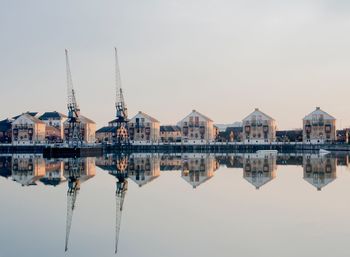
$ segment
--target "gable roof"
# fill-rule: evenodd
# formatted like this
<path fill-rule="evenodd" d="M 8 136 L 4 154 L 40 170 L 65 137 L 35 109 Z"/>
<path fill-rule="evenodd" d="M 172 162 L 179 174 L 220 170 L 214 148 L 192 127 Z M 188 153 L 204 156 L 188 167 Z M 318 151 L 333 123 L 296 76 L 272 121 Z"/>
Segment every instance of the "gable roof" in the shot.
<path fill-rule="evenodd" d="M 316 109 L 315 110 L 304 117 L 303 120 L 312 120 L 313 116 L 316 115 L 323 115 L 324 117 L 324 119 L 335 120 L 335 117 L 334 117 L 321 109 L 319 108 L 321 107 L 316 107 Z"/>
<path fill-rule="evenodd" d="M 54 112 L 46 112 L 39 117 L 40 120 L 57 119 L 67 118 L 67 116 L 63 114 L 56 111 L 52 111 Z"/>
<path fill-rule="evenodd" d="M 11 123 L 12 123 L 9 119 L 5 119 L 5 120 L 0 121 L 0 130 L 1 132 L 5 132 L 11 129 Z"/>
<path fill-rule="evenodd" d="M 150 119 L 152 122 L 156 122 L 159 123 L 159 121 L 151 116 L 141 111 L 140 111 L 131 119 L 134 119 L 137 115 L 141 115 L 145 117 L 146 118 Z"/>
<path fill-rule="evenodd" d="M 207 116 L 195 110 L 192 110 L 192 112 L 186 116 L 186 117 L 181 120 L 184 120 L 188 118 L 188 117 L 195 113 L 196 114 L 199 116 L 203 117 L 202 118 L 210 121 L 213 122 L 213 120 Z"/>
<path fill-rule="evenodd" d="M 257 108 L 255 108 L 255 110 L 250 114 L 243 119 L 243 121 L 244 121 L 248 119 L 253 115 L 261 115 L 263 119 L 268 120 L 273 120 L 275 119 L 270 116 L 264 113 Z"/>
<path fill-rule="evenodd" d="M 39 113 L 37 112 L 31 112 L 27 111 L 25 114 L 29 114 L 29 115 L 34 117 Z M 15 120 L 21 116 L 25 113 L 23 113 L 21 114 L 16 116 L 11 119 Z"/>
<path fill-rule="evenodd" d="M 45 124 L 44 122 L 35 117 L 28 113 L 25 113 L 19 116 L 18 117 L 15 121 L 12 122 L 15 123 L 19 118 L 24 117 L 35 123 L 44 124 Z"/>
<path fill-rule="evenodd" d="M 101 133 L 112 132 L 116 132 L 117 127 L 113 126 L 106 126 L 104 127 L 103 127 L 97 130 L 96 133 Z"/>
<path fill-rule="evenodd" d="M 180 127 L 179 126 L 171 125 L 162 125 L 164 126 L 160 126 L 160 131 L 163 132 L 172 132 L 181 131 Z"/>

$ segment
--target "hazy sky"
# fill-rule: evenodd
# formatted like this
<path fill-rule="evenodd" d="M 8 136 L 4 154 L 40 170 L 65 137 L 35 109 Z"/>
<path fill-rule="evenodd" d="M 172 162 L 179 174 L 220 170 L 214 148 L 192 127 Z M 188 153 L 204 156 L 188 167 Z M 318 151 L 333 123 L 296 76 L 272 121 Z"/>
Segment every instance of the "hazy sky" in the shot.
<path fill-rule="evenodd" d="M 229 123 L 241 120 L 256 107 L 277 119 L 279 129 L 300 127 L 303 116 L 319 106 L 337 118 L 342 127 L 350 125 L 349 107 L 350 61 L 350 1 L 342 0 L 245 1 L 223 0 L 169 0 L 87 1 L 1 0 L 0 17 L 0 86 L 1 92 L 0 119 L 29 110 L 42 112 L 56 110 L 66 113 L 66 86 L 64 48 L 70 49 L 71 65 L 73 80 L 82 114 L 95 120 L 101 127 L 114 117 L 114 46 L 118 47 L 122 81 L 130 116 L 141 110 L 157 118 L 164 124 L 175 123 L 194 109 L 204 113 L 218 123 Z"/>

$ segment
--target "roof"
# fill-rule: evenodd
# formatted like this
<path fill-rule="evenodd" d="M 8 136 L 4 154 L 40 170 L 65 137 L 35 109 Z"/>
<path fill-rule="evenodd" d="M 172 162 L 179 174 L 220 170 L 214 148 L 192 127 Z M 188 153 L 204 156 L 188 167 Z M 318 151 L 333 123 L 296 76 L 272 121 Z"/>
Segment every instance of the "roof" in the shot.
<path fill-rule="evenodd" d="M 18 117 L 14 122 L 18 121 L 16 120 L 19 119 L 20 117 L 24 117 L 23 116 L 28 119 L 35 123 L 44 124 L 45 124 L 44 122 L 33 116 L 29 113 L 23 113 L 22 115 L 18 116 Z"/>
<path fill-rule="evenodd" d="M 26 114 L 30 114 L 29 115 L 34 117 L 39 113 L 37 112 L 28 112 L 30 111 L 26 112 Z M 21 114 L 16 116 L 11 119 L 15 120 L 21 116 L 23 115 L 23 113 Z"/>
<path fill-rule="evenodd" d="M 213 120 L 205 115 L 204 115 L 201 113 L 195 110 L 191 110 L 193 111 L 189 114 L 183 119 L 182 120 L 186 119 L 188 117 L 194 113 L 195 113 L 200 116 L 204 119 L 208 120 L 212 122 L 213 122 Z"/>
<path fill-rule="evenodd" d="M 91 123 L 95 124 L 96 123 L 92 120 L 82 115 L 79 115 L 79 119 L 83 122 L 87 123 Z"/>
<path fill-rule="evenodd" d="M 321 109 L 319 108 L 321 107 L 316 107 L 316 109 L 312 112 L 304 117 L 303 120 L 312 120 L 313 118 L 313 116 L 323 115 L 324 119 L 335 120 L 335 117 L 334 117 Z"/>
<path fill-rule="evenodd" d="M 141 115 L 149 119 L 153 122 L 155 122 L 159 123 L 159 121 L 151 116 L 141 111 L 139 111 L 138 114 L 137 114 L 132 118 L 134 119 L 137 115 Z"/>
<path fill-rule="evenodd" d="M 261 115 L 263 119 L 268 120 L 275 120 L 272 117 L 264 113 L 257 108 L 255 108 L 255 110 L 250 114 L 243 119 L 243 121 L 247 120 L 248 119 L 253 115 Z"/>
<path fill-rule="evenodd" d="M 164 126 L 160 126 L 160 131 L 163 132 L 172 132 L 181 131 L 180 127 L 179 126 L 171 125 L 162 125 Z"/>
<path fill-rule="evenodd" d="M 5 120 L 0 121 L 0 131 L 5 132 L 11 129 L 11 123 L 12 123 L 9 119 L 5 119 Z"/>
<path fill-rule="evenodd" d="M 54 112 L 46 112 L 39 117 L 40 120 L 57 119 L 67 118 L 67 116 L 63 114 L 56 111 L 52 111 Z"/>
<path fill-rule="evenodd" d="M 96 133 L 100 133 L 115 132 L 117 128 L 118 127 L 112 126 L 106 126 L 104 127 L 103 127 L 97 130 Z"/>

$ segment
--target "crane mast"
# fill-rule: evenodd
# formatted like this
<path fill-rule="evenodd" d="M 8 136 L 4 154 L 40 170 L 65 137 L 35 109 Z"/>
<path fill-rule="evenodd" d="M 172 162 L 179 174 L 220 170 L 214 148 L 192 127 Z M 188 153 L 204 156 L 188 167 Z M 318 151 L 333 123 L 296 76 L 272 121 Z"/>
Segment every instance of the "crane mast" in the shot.
<path fill-rule="evenodd" d="M 116 139 L 117 143 L 124 143 L 126 142 L 128 137 L 127 132 L 128 114 L 126 104 L 124 100 L 123 89 L 122 89 L 120 72 L 119 67 L 117 51 L 117 48 L 115 48 L 115 72 L 116 94 L 116 104 L 115 102 L 116 110 L 116 117 L 117 135 Z"/>
<path fill-rule="evenodd" d="M 117 253 L 118 249 L 119 235 L 121 223 L 122 214 L 124 201 L 126 193 L 128 186 L 128 181 L 123 177 L 119 179 L 118 180 L 116 184 L 116 229 L 115 248 L 115 253 Z"/>
<path fill-rule="evenodd" d="M 65 49 L 66 65 L 67 87 L 67 93 L 68 99 L 67 103 L 68 113 L 68 126 L 65 130 L 65 134 L 66 142 L 71 146 L 76 146 L 82 143 L 82 140 L 80 128 L 80 123 L 79 119 L 80 111 L 76 98 L 75 91 L 73 87 L 73 82 L 70 67 L 69 59 L 68 55 L 68 51 L 69 50 Z"/>

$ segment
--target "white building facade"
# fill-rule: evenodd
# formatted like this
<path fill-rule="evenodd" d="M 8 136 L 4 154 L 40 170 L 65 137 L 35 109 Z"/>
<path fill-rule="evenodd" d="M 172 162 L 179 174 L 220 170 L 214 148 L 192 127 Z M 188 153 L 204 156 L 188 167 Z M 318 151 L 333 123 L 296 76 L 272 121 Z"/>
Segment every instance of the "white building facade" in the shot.
<path fill-rule="evenodd" d="M 273 118 L 262 112 L 257 108 L 253 112 L 244 119 L 243 120 L 243 142 L 246 144 L 268 144 L 276 141 L 276 131 L 277 127 L 276 122 Z"/>
<path fill-rule="evenodd" d="M 25 114 L 20 115 L 16 120 L 12 122 L 12 143 L 18 145 L 23 145 L 38 144 L 45 143 L 46 131 L 46 124 L 37 118 L 27 113 L 23 113 Z"/>
<path fill-rule="evenodd" d="M 315 108 L 317 109 L 304 117 L 303 122 L 303 142 L 311 144 L 323 144 L 329 142 L 336 141 L 336 119 L 318 107 Z"/>
<path fill-rule="evenodd" d="M 128 131 L 130 142 L 135 144 L 147 144 L 158 143 L 160 140 L 160 122 L 156 119 L 147 114 L 140 111 L 129 121 L 128 126 Z"/>
<path fill-rule="evenodd" d="M 182 135 L 181 138 L 183 143 L 196 144 L 203 144 L 213 142 L 215 139 L 215 132 L 213 120 L 195 110 L 192 111 L 192 112 L 179 122 L 178 121 L 178 126 L 180 127 Z"/>

